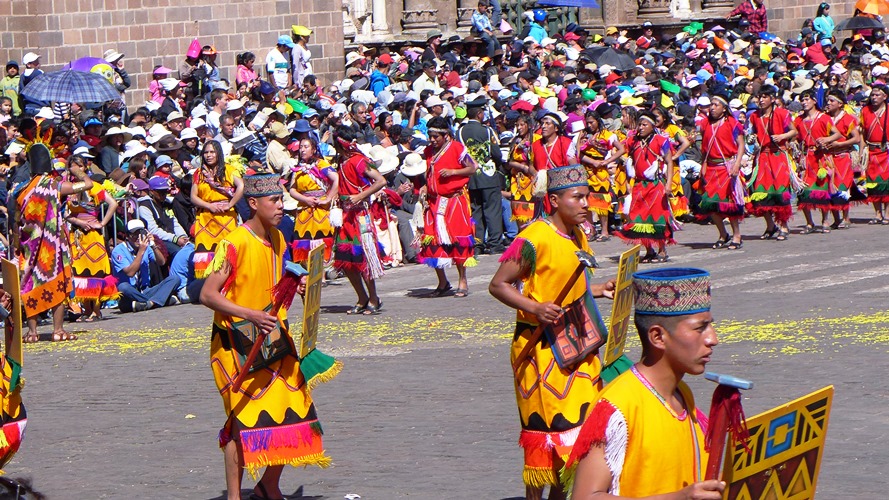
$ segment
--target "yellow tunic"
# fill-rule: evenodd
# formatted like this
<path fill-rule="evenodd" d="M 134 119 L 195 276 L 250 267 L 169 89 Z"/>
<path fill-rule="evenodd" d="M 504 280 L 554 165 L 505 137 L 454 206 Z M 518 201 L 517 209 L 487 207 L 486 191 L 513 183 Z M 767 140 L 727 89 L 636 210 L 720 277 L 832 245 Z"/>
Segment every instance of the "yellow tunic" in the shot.
<path fill-rule="evenodd" d="M 21 392 L 24 381 L 20 378 L 21 366 L 17 361 L 13 360 L 4 353 L 0 351 L 0 393 L 0 443 L 0 470 L 9 462 L 20 448 L 27 422 L 27 417 L 24 405 L 22 403 Z M 12 320 L 11 316 L 8 320 Z"/>
<path fill-rule="evenodd" d="M 330 462 L 323 449 L 320 424 L 315 413 L 308 385 L 301 371 L 292 338 L 286 333 L 282 337 L 290 343 L 291 354 L 247 376 L 238 393 L 233 393 L 231 388 L 250 349 L 238 350 L 234 336 L 243 334 L 232 329 L 232 324 L 243 320 L 216 312 L 214 319 L 211 352 L 211 365 L 217 387 L 222 397 L 227 419 L 220 435 L 220 446 L 233 439 L 239 443 L 244 457 L 244 466 L 254 478 L 258 469 L 270 465 L 315 465 L 326 467 Z M 232 267 L 231 274 L 223 289 L 224 295 L 236 304 L 258 310 L 269 308 L 272 302 L 270 291 L 281 277 L 285 244 L 282 234 L 276 229 L 271 229 L 270 244 L 258 237 L 245 224 L 232 232 L 222 241 L 212 264 L 214 270 L 222 268 L 227 263 Z M 281 330 L 287 332 L 287 312 L 283 309 L 277 313 Z"/>
<path fill-rule="evenodd" d="M 195 247 L 194 260 L 195 274 L 198 279 L 206 278 L 209 273 L 209 264 L 213 259 L 217 244 L 228 234 L 237 227 L 238 220 L 237 211 L 233 208 L 222 213 L 215 214 L 207 210 L 197 209 L 194 227 Z M 209 203 L 230 201 L 231 197 L 211 187 L 204 177 L 202 172 L 199 168 L 194 174 L 194 182 L 198 189 L 197 194 L 200 199 Z M 224 182 L 220 184 L 234 192 L 234 178 L 240 176 L 239 170 L 234 165 L 226 165 Z"/>
<path fill-rule="evenodd" d="M 111 275 L 110 261 L 105 240 L 101 230 L 84 230 L 72 225 L 73 230 L 69 233 L 72 261 L 74 301 L 89 300 L 103 301 L 115 299 L 121 295 L 116 286 L 116 280 Z M 97 207 L 110 196 L 100 184 L 94 183 L 92 188 L 79 196 L 69 196 L 68 205 L 69 213 L 83 220 L 97 220 L 100 213 Z M 87 203 L 77 202 L 78 197 Z"/>
<path fill-rule="evenodd" d="M 560 368 L 545 336 L 532 350 L 528 361 L 523 363 L 515 388 L 522 429 L 520 443 L 526 452 L 523 478 L 526 484 L 537 486 L 558 483 L 558 474 L 590 407 L 602 387 L 600 378 L 601 364 L 594 351 L 571 370 Z M 580 229 L 575 227 L 573 238 L 560 233 L 547 221 L 539 220 L 532 223 L 520 233 L 500 261 L 518 260 L 526 271 L 521 286 L 523 295 L 542 303 L 554 301 L 570 278 L 578 262 L 574 252 L 578 250 L 591 251 Z M 534 315 L 518 310 L 516 330 L 511 349 L 511 361 L 515 360 L 528 341 L 539 322 Z M 573 303 L 588 293 L 588 276 L 576 282 L 567 295 L 563 306 Z M 605 332 L 597 309 L 593 318 Z"/>
<path fill-rule="evenodd" d="M 333 243 L 334 229 L 330 222 L 330 207 L 310 207 L 301 203 L 295 218 L 293 241 L 291 252 L 293 262 L 306 262 L 310 250 L 321 244 L 325 245 L 325 262 L 330 259 Z M 335 171 L 326 160 L 320 159 L 314 172 L 298 171 L 294 173 L 293 186 L 299 193 L 308 196 L 317 197 L 326 202 L 325 195 L 332 182 L 327 175 L 330 171 L 337 175 Z"/>
<path fill-rule="evenodd" d="M 522 172 L 517 172 L 511 175 L 510 182 L 510 191 L 512 195 L 511 208 L 512 214 L 511 219 L 520 224 L 525 224 L 529 222 L 533 219 L 535 210 L 534 195 L 534 190 L 535 178 L 530 177 Z M 531 142 L 523 142 L 514 146 L 510 154 L 510 161 L 518 162 L 529 165 L 533 165 L 531 144 L 540 138 L 540 134 L 532 134 L 532 138 Z"/>
<path fill-rule="evenodd" d="M 708 457 L 704 443 L 705 430 L 691 392 L 687 385 L 681 382 L 678 389 L 687 409 L 679 415 L 666 403 L 635 368 L 621 375 L 605 387 L 582 429 L 563 475 L 564 483 L 569 486 L 573 483 L 577 463 L 587 455 L 592 445 L 604 446 L 606 461 L 612 474 L 611 494 L 634 498 L 675 492 L 703 479 Z"/>

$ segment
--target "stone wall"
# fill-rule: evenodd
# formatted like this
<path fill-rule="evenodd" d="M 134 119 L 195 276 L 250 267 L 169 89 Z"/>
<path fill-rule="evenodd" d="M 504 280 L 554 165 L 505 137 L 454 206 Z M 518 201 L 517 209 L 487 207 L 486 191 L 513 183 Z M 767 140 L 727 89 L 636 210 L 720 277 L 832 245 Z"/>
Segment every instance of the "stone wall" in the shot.
<path fill-rule="evenodd" d="M 769 23 L 769 31 L 785 39 L 790 36 L 798 36 L 805 19 L 814 19 L 821 1 L 812 0 L 765 0 L 765 4 L 767 8 Z M 854 13 L 854 1 L 828 1 L 831 7 L 830 15 L 836 23 L 849 17 Z M 834 34 L 838 41 L 852 35 L 848 30 Z"/>
<path fill-rule="evenodd" d="M 24 53 L 33 51 L 41 55 L 44 70 L 51 71 L 72 60 L 87 56 L 102 57 L 105 50 L 113 48 L 125 54 L 125 66 L 133 79 L 133 85 L 127 92 L 128 105 L 138 105 L 145 102 L 152 69 L 158 63 L 177 70 L 192 39 L 198 38 L 203 45 L 214 45 L 219 53 L 217 60 L 223 77 L 233 82 L 236 72 L 235 56 L 239 52 L 250 51 L 257 55 L 257 71 L 262 66 L 266 55 L 281 34 L 289 34 L 291 24 L 302 24 L 314 30 L 309 46 L 312 53 L 315 72 L 325 82 L 330 82 L 343 72 L 343 34 L 341 1 L 330 0 L 0 0 L 0 65 L 10 59 L 20 61 Z"/>

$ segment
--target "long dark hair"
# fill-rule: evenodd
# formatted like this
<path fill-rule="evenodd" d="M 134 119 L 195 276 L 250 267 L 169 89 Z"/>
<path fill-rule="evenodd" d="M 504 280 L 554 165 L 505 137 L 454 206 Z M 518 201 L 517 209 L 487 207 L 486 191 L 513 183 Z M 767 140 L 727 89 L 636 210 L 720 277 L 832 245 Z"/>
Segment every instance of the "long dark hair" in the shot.
<path fill-rule="evenodd" d="M 222 148 L 219 142 L 215 140 L 210 140 L 205 144 L 201 150 L 201 162 L 204 166 L 204 160 L 203 153 L 209 148 L 213 148 L 216 153 L 216 159 L 217 163 L 214 167 L 214 179 L 218 182 L 222 183 L 225 179 L 225 160 Z"/>
<path fill-rule="evenodd" d="M 822 2 L 819 6 L 817 10 L 816 17 L 820 17 L 825 14 L 824 13 L 825 10 L 830 8 L 830 5 L 825 2 Z"/>

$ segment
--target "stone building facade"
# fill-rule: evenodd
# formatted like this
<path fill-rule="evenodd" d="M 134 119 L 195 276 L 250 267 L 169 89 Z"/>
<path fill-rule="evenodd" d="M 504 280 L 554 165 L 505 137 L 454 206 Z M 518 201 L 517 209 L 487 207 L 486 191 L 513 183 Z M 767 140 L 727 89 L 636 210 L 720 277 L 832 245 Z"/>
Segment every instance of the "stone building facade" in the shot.
<path fill-rule="evenodd" d="M 314 70 L 326 81 L 342 73 L 344 44 L 342 15 L 340 3 L 324 0 L 0 0 L 0 62 L 15 60 L 20 62 L 24 52 L 33 51 L 42 56 L 41 62 L 45 70 L 53 70 L 72 60 L 87 56 L 102 57 L 105 50 L 113 48 L 126 55 L 125 66 L 133 79 L 133 86 L 127 93 L 128 104 L 134 106 L 145 102 L 152 69 L 158 63 L 177 70 L 191 41 L 196 37 L 204 45 L 213 45 L 219 53 L 217 58 L 222 76 L 233 82 L 236 68 L 235 57 L 238 52 L 250 51 L 257 55 L 257 71 L 261 67 L 266 55 L 281 34 L 289 34 L 292 24 L 306 25 L 314 30 L 309 46 L 313 56 Z"/>
<path fill-rule="evenodd" d="M 468 34 L 472 11 L 476 8 L 477 0 L 343 0 L 344 33 L 349 44 L 372 44 L 390 41 L 422 41 L 426 32 L 431 29 L 440 29 L 446 34 Z M 560 7 L 545 7 L 550 13 L 550 29 L 560 30 L 571 21 L 595 30 L 603 30 L 607 25 L 630 29 L 648 20 L 657 25 L 679 27 L 693 20 L 707 20 L 716 21 L 725 16 L 741 0 L 599 0 L 600 9 L 579 9 Z M 820 1 L 814 0 L 764 0 L 769 15 L 770 31 L 784 38 L 797 33 L 805 19 L 814 17 Z M 501 0 L 502 10 L 507 21 L 518 30 L 522 26 L 521 12 L 537 7 L 535 0 Z M 832 2 L 832 15 L 837 22 L 852 15 L 854 2 Z"/>

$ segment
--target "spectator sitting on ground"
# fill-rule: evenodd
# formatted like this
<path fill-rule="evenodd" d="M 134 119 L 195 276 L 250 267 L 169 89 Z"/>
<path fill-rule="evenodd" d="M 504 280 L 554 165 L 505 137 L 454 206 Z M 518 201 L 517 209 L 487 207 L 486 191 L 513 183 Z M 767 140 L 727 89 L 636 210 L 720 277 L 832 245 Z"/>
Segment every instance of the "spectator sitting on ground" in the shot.
<path fill-rule="evenodd" d="M 179 277 L 172 275 L 165 278 L 156 285 L 151 286 L 151 263 L 161 266 L 166 264 L 164 253 L 155 245 L 154 240 L 148 233 L 143 222 L 134 218 L 127 223 L 127 239 L 113 248 L 112 255 L 113 274 L 118 280 L 118 289 L 122 294 L 119 304 L 121 312 L 137 312 L 180 303 L 179 299 L 173 295 L 180 283 Z"/>

